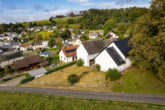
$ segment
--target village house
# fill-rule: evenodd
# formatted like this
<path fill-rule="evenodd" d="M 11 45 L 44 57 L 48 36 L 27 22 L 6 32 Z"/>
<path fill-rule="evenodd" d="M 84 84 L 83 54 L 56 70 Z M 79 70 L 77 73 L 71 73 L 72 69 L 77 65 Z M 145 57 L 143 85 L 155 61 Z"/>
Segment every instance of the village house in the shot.
<path fill-rule="evenodd" d="M 62 63 L 66 63 L 70 62 L 75 61 L 77 60 L 76 49 L 79 47 L 76 45 L 74 46 L 63 46 L 61 49 L 60 53 L 59 54 L 61 64 Z"/>
<path fill-rule="evenodd" d="M 119 70 L 117 71 L 122 71 L 130 66 L 131 66 L 131 62 L 129 58 L 128 57 L 128 53 L 131 49 L 132 48 L 128 46 L 129 39 L 121 39 L 123 40 L 115 41 L 112 43 L 98 55 L 95 59 L 95 64 L 99 64 L 101 67 L 101 71 L 108 71 L 109 68 L 114 69 L 112 68 Z"/>
<path fill-rule="evenodd" d="M 114 33 L 113 32 L 109 32 L 106 34 L 106 38 L 112 40 L 110 41 L 114 41 L 120 37 L 118 36 Z"/>
<path fill-rule="evenodd" d="M 14 61 L 19 60 L 24 58 L 22 52 L 18 51 L 15 52 L 14 50 L 14 52 L 10 52 L 4 53 L 0 55 L 0 67 L 4 68 L 4 67 L 8 65 L 12 65 Z"/>
<path fill-rule="evenodd" d="M 99 34 L 99 33 L 95 31 L 90 33 L 89 32 L 89 37 L 92 39 L 98 38 Z"/>
<path fill-rule="evenodd" d="M 82 59 L 84 62 L 84 66 L 89 66 L 93 64 L 94 64 L 94 59 L 105 47 L 105 45 L 103 41 L 99 40 L 97 40 L 93 41 L 82 42 L 82 44 L 78 47 L 77 52 L 77 59 Z"/>
<path fill-rule="evenodd" d="M 48 41 L 37 41 L 39 42 L 34 42 L 33 45 L 33 49 L 36 50 L 37 49 L 48 48 Z"/>
<path fill-rule="evenodd" d="M 25 51 L 32 48 L 31 44 L 25 43 L 20 45 L 20 49 L 21 51 Z"/>

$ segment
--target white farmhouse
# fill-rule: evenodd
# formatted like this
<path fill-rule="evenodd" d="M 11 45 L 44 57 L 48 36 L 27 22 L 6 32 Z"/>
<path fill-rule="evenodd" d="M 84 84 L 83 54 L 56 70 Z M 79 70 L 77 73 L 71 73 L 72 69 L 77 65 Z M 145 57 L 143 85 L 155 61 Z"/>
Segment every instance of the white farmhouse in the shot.
<path fill-rule="evenodd" d="M 63 46 L 61 49 L 60 53 L 59 54 L 61 64 L 62 63 L 66 63 L 70 62 L 75 61 L 77 60 L 77 56 L 76 51 L 78 47 L 77 45 L 73 46 Z"/>
<path fill-rule="evenodd" d="M 112 68 L 119 70 L 117 71 L 122 71 L 127 68 L 131 66 L 131 62 L 129 58 L 128 57 L 128 53 L 131 49 L 132 48 L 128 46 L 128 43 L 129 39 L 124 39 L 122 40 L 116 41 L 112 43 L 104 50 L 95 58 L 95 64 L 99 64 L 101 67 L 101 71 L 108 71 L 109 68 L 114 69 Z"/>
<path fill-rule="evenodd" d="M 89 33 L 89 37 L 93 39 L 98 38 L 99 35 L 98 32 L 94 31 L 94 32 Z"/>
<path fill-rule="evenodd" d="M 96 41 L 90 41 L 84 42 L 78 47 L 77 52 L 77 59 L 82 59 L 84 62 L 84 66 L 89 66 L 93 64 L 94 64 L 94 59 L 105 47 L 105 45 L 103 41 L 99 40 L 94 40 Z"/>
<path fill-rule="evenodd" d="M 119 35 L 118 37 L 115 33 L 111 32 L 109 32 L 106 34 L 106 38 L 112 40 L 120 38 L 119 37 Z"/>
<path fill-rule="evenodd" d="M 27 44 L 25 43 L 20 45 L 20 49 L 21 51 L 25 51 L 32 48 L 31 44 Z"/>

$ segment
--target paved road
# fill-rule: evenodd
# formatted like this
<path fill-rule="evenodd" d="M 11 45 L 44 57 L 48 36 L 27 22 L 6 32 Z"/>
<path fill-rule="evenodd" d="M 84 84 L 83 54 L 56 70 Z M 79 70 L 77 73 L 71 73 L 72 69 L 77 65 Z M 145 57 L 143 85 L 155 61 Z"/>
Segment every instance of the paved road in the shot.
<path fill-rule="evenodd" d="M 20 83 L 21 80 L 25 78 L 25 76 L 21 76 L 19 77 L 18 77 L 8 81 L 1 84 L 0 85 L 1 86 L 15 86 Z"/>
<path fill-rule="evenodd" d="M 88 92 L 80 91 L 64 90 L 50 89 L 42 88 L 38 88 L 22 87 L 16 87 L 4 86 L 0 86 L 0 91 L 13 91 L 20 92 L 35 93 L 46 94 L 60 96 L 77 97 L 82 98 L 95 99 L 112 100 L 122 101 L 137 102 L 151 103 L 156 104 L 161 104 L 165 105 L 165 95 L 158 95 L 144 94 L 128 93 L 123 93 L 103 92 Z"/>

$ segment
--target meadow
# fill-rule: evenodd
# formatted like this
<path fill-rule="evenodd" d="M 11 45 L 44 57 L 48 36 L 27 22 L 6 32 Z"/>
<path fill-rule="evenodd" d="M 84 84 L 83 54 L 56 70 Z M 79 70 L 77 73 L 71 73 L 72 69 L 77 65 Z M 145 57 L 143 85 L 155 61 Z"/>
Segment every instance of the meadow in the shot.
<path fill-rule="evenodd" d="M 76 98 L 62 97 L 49 95 L 35 94 L 26 93 L 14 92 L 9 92 L 3 91 L 5 92 L 0 92 L 0 110 L 164 110 L 165 108 L 165 106 L 163 105 L 159 105 L 140 103 L 128 102 L 110 101 L 103 100 L 85 99 Z"/>

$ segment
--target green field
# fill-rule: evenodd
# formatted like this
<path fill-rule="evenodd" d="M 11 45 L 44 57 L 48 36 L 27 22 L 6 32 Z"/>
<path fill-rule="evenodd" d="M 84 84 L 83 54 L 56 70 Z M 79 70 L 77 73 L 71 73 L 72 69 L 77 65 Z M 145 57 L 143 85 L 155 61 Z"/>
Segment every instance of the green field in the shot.
<path fill-rule="evenodd" d="M 120 80 L 115 81 L 111 83 L 112 87 L 112 91 L 115 92 L 129 92 L 144 93 L 161 94 L 165 94 L 165 83 L 162 82 L 153 75 L 155 74 L 149 71 L 145 70 L 142 70 L 142 69 L 135 67 L 131 67 L 133 68 L 128 69 L 126 73 L 120 78 Z"/>
<path fill-rule="evenodd" d="M 56 21 L 57 25 L 60 25 L 67 24 L 67 20 L 70 19 L 77 20 L 81 17 L 70 17 L 68 18 L 59 18 L 53 19 Z M 41 25 L 50 24 L 52 23 L 48 20 L 41 20 L 39 21 L 34 21 L 31 23 L 36 23 Z M 29 22 L 26 22 L 21 24 L 24 26 L 30 25 L 29 24 Z"/>
<path fill-rule="evenodd" d="M 165 106 L 161 105 L 146 104 L 142 103 L 124 102 L 114 101 L 96 100 L 92 100 L 75 98 L 61 97 L 54 96 L 50 95 L 32 94 L 28 93 L 8 92 L 0 92 L 0 110 L 165 110 Z"/>

